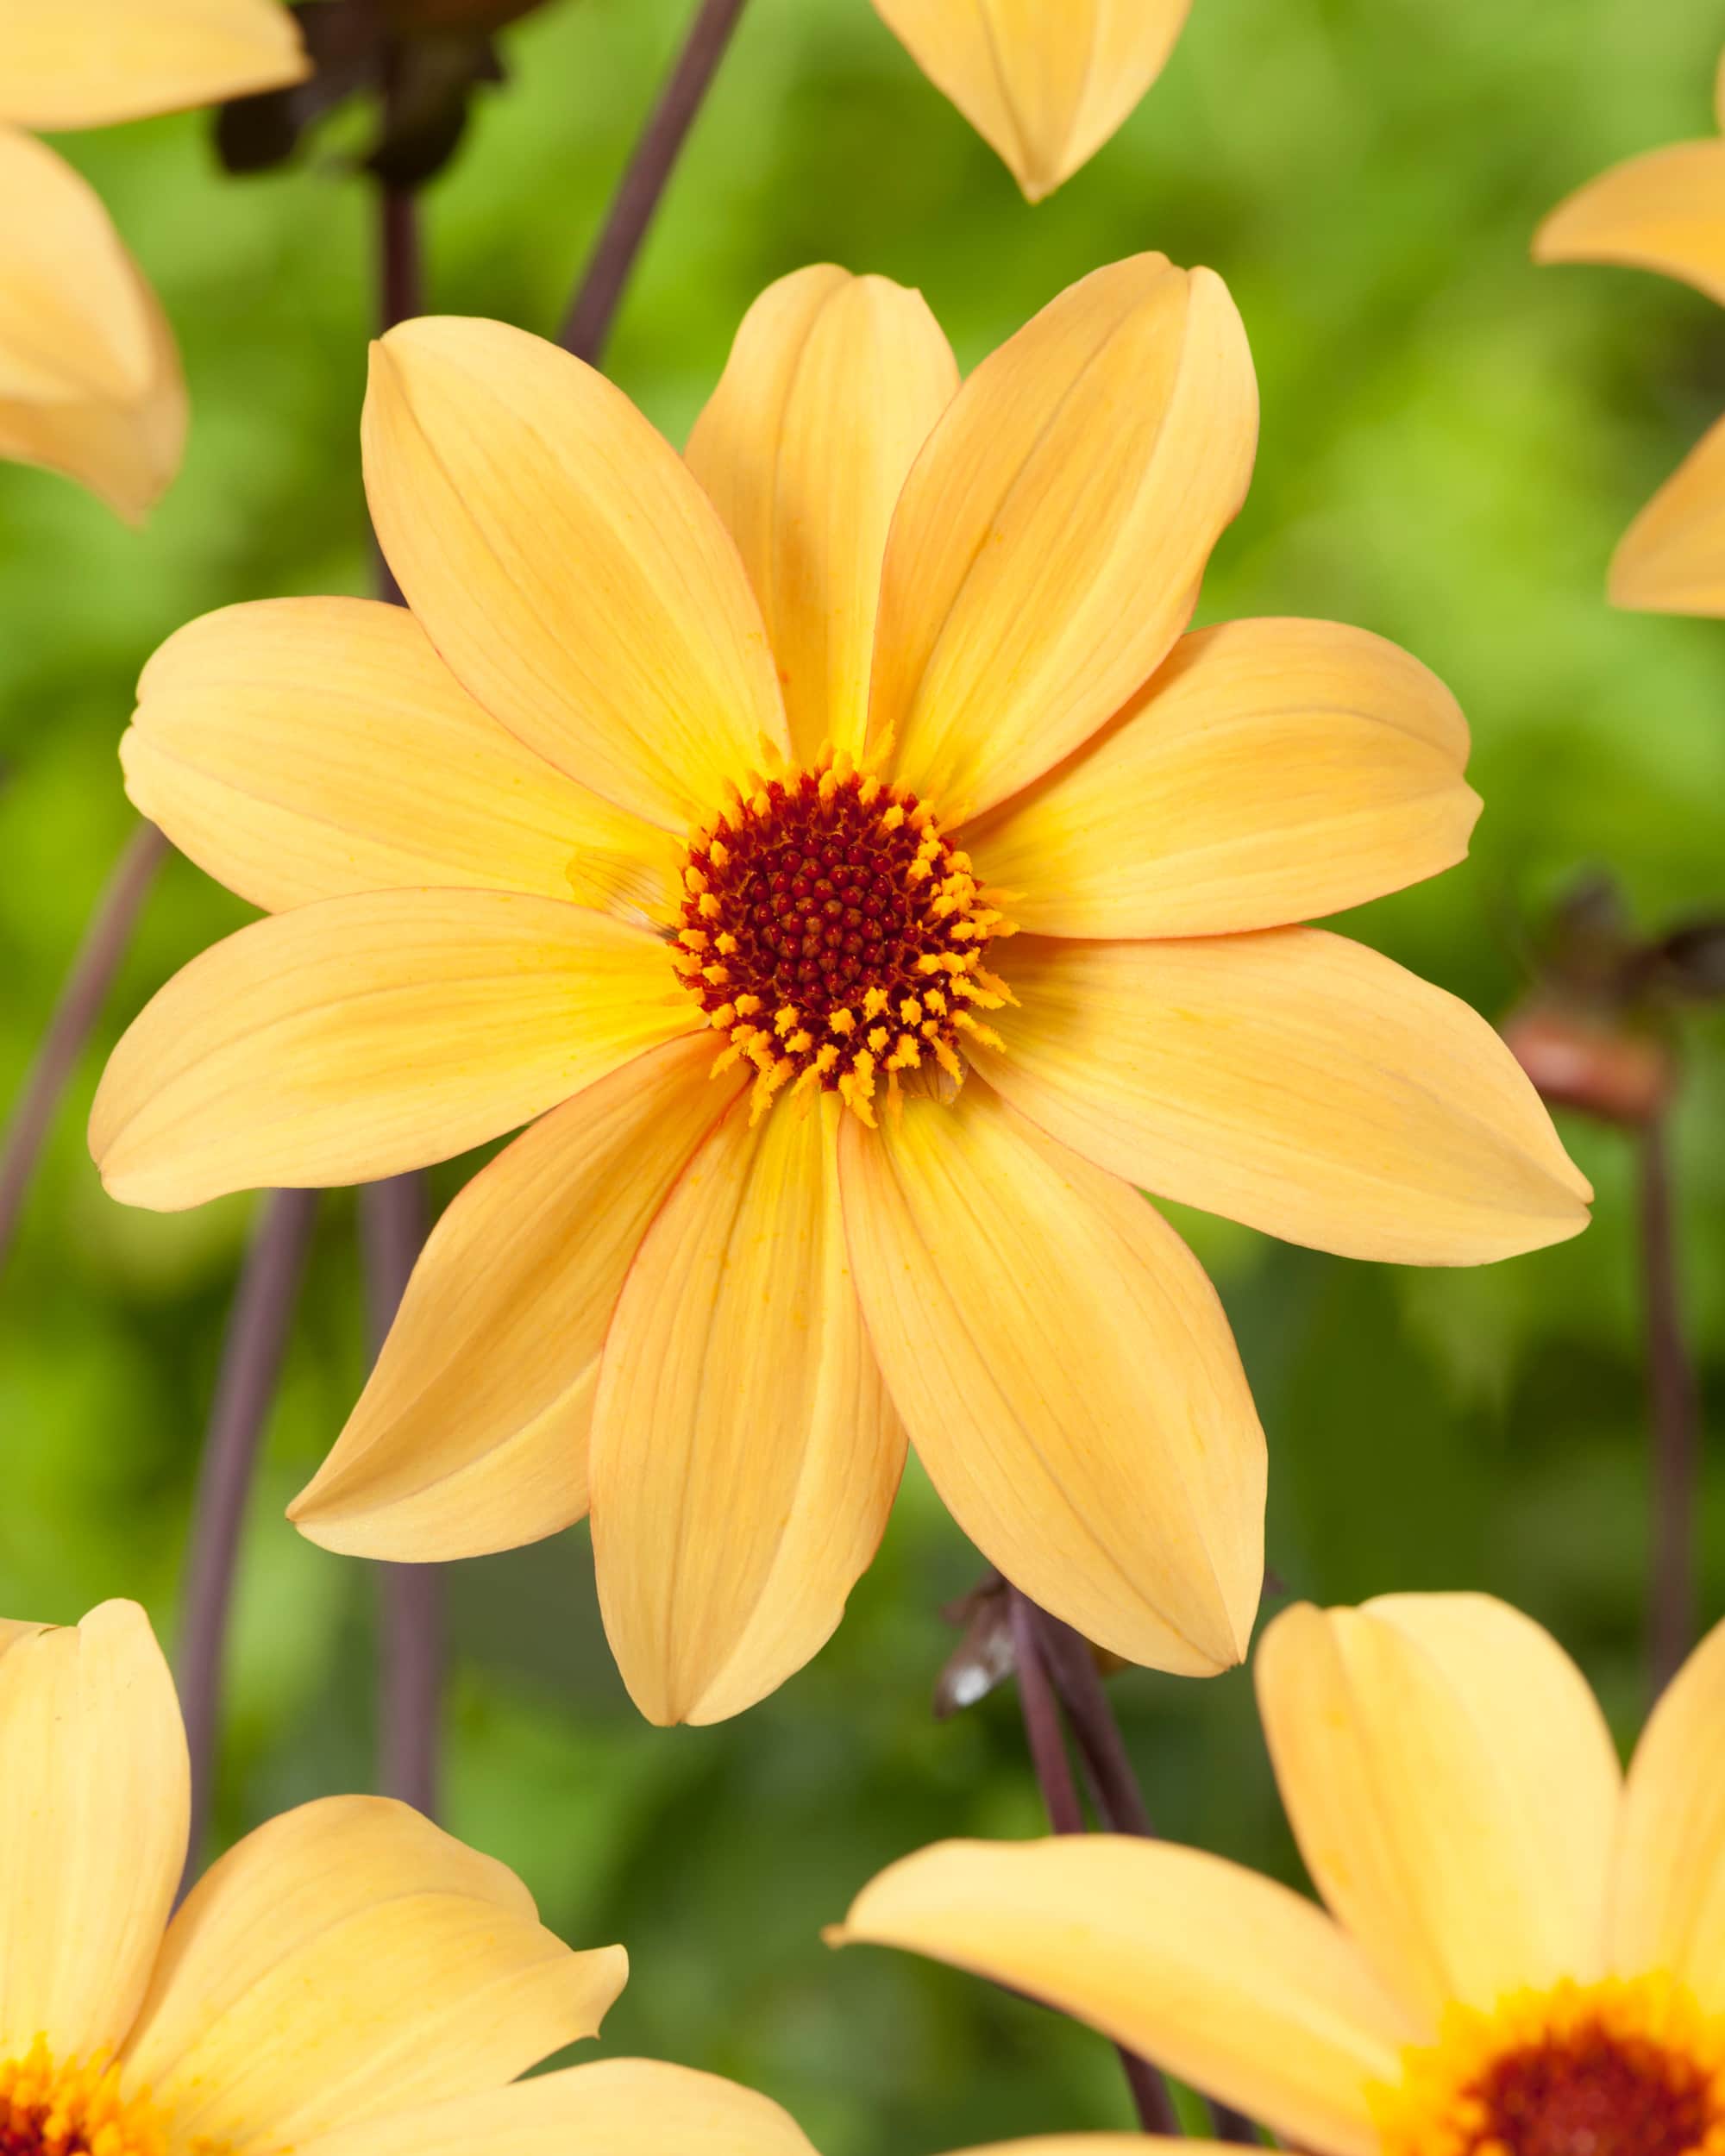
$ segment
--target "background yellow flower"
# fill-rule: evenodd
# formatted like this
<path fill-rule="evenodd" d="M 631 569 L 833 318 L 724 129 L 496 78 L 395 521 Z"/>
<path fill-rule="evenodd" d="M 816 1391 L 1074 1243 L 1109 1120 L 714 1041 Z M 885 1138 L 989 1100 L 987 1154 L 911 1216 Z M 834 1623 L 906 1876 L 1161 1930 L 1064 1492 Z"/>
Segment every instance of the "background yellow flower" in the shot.
<path fill-rule="evenodd" d="M 53 0 L 52 5 L 11 4 L 0 12 L 0 456 L 45 465 L 82 481 L 130 521 L 139 521 L 178 470 L 186 425 L 185 395 L 172 334 L 157 302 L 92 189 L 65 161 L 24 131 L 97 128 L 297 80 L 305 67 L 292 15 L 275 0 Z"/>

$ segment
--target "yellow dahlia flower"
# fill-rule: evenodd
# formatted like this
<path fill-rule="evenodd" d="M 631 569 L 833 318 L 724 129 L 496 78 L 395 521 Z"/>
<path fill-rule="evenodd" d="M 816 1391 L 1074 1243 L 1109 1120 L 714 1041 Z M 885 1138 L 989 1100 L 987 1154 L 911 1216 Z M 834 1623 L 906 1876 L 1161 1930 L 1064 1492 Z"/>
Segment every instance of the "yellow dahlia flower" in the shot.
<path fill-rule="evenodd" d="M 952 102 L 1007 164 L 1029 201 L 1040 201 L 1073 175 L 1120 127 L 1161 72 L 1182 28 L 1191 0 L 875 0 L 875 9 L 932 82 Z"/>
<path fill-rule="evenodd" d="M 1725 303 L 1725 139 L 1717 136 L 1645 154 L 1614 168 L 1571 197 L 1541 225 L 1534 241 L 1534 260 L 1542 262 L 1601 262 L 1649 269 L 1687 282 L 1716 301 Z M 1725 420 L 1716 423 L 1637 517 L 1620 543 L 1611 564 L 1609 589 L 1614 604 L 1630 609 L 1703 616 L 1725 615 Z M 1716 82 L 1716 112 L 1725 130 L 1725 64 Z"/>
<path fill-rule="evenodd" d="M 342 1183 L 411 1169 L 542 1119 L 470 1183 L 433 1233 L 369 1387 L 293 1517 L 319 1543 L 368 1555 L 435 1560 L 522 1544 L 590 1513 L 605 1622 L 632 1695 L 656 1720 L 723 1717 L 768 1692 L 824 1642 L 879 1539 L 911 1439 L 961 1526 L 1027 1592 L 1128 1659 L 1209 1673 L 1243 1654 L 1261 1579 L 1264 1444 L 1226 1319 L 1201 1270 L 1136 1184 L 1331 1250 L 1409 1263 L 1477 1263 L 1575 1233 L 1586 1196 L 1527 1079 L 1476 1014 L 1356 943 L 1291 924 L 1430 874 L 1460 856 L 1474 816 L 1460 714 L 1432 675 L 1379 639 L 1320 622 L 1241 621 L 1182 638 L 1209 549 L 1246 487 L 1257 407 L 1244 331 L 1221 282 L 1149 255 L 1086 278 L 959 385 L 949 348 L 919 295 L 825 266 L 787 278 L 752 309 L 683 462 L 606 379 L 530 335 L 484 321 L 417 321 L 377 347 L 363 431 L 372 514 L 411 611 L 343 599 L 241 606 L 193 623 L 151 661 L 122 755 L 133 800 L 210 871 L 273 914 L 198 958 L 145 1010 L 114 1054 L 92 1115 L 91 1146 L 116 1197 L 170 1209 L 249 1185 Z"/>
<path fill-rule="evenodd" d="M 1256 1657 L 1259 1702 L 1280 1789 L 1309 1874 L 1331 1911 L 1215 1856 L 1171 1845 L 1095 1835 L 1015 1845 L 946 1843 L 892 1866 L 866 1888 L 834 1938 L 906 1946 L 995 1978 L 1075 2015 L 1259 2120 L 1308 2156 L 1716 2156 L 1725 2147 L 1725 1626 L 1698 1649 L 1654 1711 L 1625 1781 L 1601 1713 L 1578 1669 L 1537 1624 L 1479 1595 L 1386 1596 L 1353 1610 L 1295 1607 L 1269 1626 Z"/>
<path fill-rule="evenodd" d="M 70 166 L 23 129 L 86 129 L 298 80 L 306 66 L 292 16 L 276 0 L 8 0 L 0 9 L 0 457 L 42 465 L 80 480 L 129 520 L 138 521 L 178 471 L 187 421 L 184 385 L 171 333 L 158 303 L 91 188 Z"/>

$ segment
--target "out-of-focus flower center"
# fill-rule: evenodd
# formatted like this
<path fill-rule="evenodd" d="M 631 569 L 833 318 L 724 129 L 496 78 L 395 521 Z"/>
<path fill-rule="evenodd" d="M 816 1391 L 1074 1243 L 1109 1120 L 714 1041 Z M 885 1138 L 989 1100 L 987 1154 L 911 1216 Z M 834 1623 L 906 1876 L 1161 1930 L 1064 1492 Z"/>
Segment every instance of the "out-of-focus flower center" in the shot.
<path fill-rule="evenodd" d="M 0 2156 L 166 2156 L 166 2141 L 159 2115 L 144 2098 L 122 2096 L 117 2068 L 101 2059 L 57 2065 L 40 2039 L 23 2058 L 0 2062 Z"/>
<path fill-rule="evenodd" d="M 1000 1044 L 981 1012 L 1000 1008 L 1011 993 L 982 962 L 992 938 L 1012 932 L 992 895 L 980 887 L 969 857 L 942 837 L 929 804 L 840 758 L 762 780 L 754 779 L 690 844 L 683 873 L 682 926 L 673 951 L 679 972 L 726 1044 L 714 1070 L 745 1059 L 756 1067 L 756 1112 L 785 1087 L 835 1089 L 851 1109 L 872 1124 L 877 1092 L 919 1069 L 957 1081 L 965 1037 Z"/>
<path fill-rule="evenodd" d="M 1437 2046 L 1408 2052 L 1402 2084 L 1376 2092 L 1383 2156 L 1725 2156 L 1725 2022 L 1703 2015 L 1690 1994 L 1665 1978 L 1651 1977 L 1515 1995 L 1490 2015 L 1452 2009 Z"/>

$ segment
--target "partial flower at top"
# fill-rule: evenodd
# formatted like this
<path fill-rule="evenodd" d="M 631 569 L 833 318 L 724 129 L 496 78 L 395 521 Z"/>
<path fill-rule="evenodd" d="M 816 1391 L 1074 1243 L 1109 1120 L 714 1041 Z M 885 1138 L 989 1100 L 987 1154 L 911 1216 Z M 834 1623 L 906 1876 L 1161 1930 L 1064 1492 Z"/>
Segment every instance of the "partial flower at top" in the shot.
<path fill-rule="evenodd" d="M 1200 1850 L 1097 1834 L 1017 1844 L 945 1843 L 902 1860 L 866 1887 L 833 1939 L 904 1946 L 982 1974 L 1073 2015 L 1252 2116 L 1308 2156 L 1716 2156 L 1725 2147 L 1725 1626 L 1699 1647 L 1653 1713 L 1625 1780 L 1603 1716 L 1576 1666 L 1538 1626 L 1501 1602 L 1473 1595 L 1387 1596 L 1355 1609 L 1291 1608 L 1268 1628 L 1256 1658 L 1258 1698 L 1277 1779 L 1307 1869 L 1329 1908 Z"/>
<path fill-rule="evenodd" d="M 325 1545 L 380 1557 L 442 1559 L 531 1541 L 590 1512 L 604 1618 L 631 1694 L 654 1720 L 721 1718 L 773 1689 L 827 1638 L 881 1532 L 911 1439 L 958 1524 L 1010 1579 L 1113 1652 L 1170 1670 L 1210 1674 L 1243 1655 L 1260 1593 L 1264 1439 L 1217 1296 L 1138 1185 L 1327 1250 L 1402 1263 L 1478 1263 L 1575 1234 L 1589 1194 L 1509 1052 L 1473 1012 L 1357 943 L 1295 924 L 1429 875 L 1461 857 L 1478 804 L 1462 780 L 1466 727 L 1440 683 L 1379 638 L 1318 621 L 1237 621 L 1182 637 L 1209 551 L 1246 490 L 1258 409 L 1244 329 L 1220 280 L 1145 254 L 1084 279 L 959 385 L 948 344 L 918 294 L 825 266 L 787 277 L 752 308 L 683 462 L 605 379 L 533 336 L 485 321 L 417 321 L 377 347 L 363 436 L 372 513 L 411 611 L 342 599 L 246 605 L 192 624 L 152 660 L 123 753 L 131 798 L 197 861 L 273 915 L 203 955 L 157 996 L 116 1050 L 94 1110 L 91 1142 L 114 1194 L 168 1209 L 252 1185 L 345 1183 L 414 1168 L 541 1119 L 471 1182 L 432 1235 L 368 1388 L 293 1517 Z"/>
<path fill-rule="evenodd" d="M 1649 269 L 1686 281 L 1715 300 L 1725 304 L 1725 139 L 1717 136 L 1647 153 L 1612 169 L 1569 198 L 1541 226 L 1534 241 L 1534 260 L 1543 263 L 1591 261 Z M 1612 559 L 1609 590 L 1612 602 L 1624 608 L 1701 616 L 1725 616 L 1725 420 L 1712 429 L 1631 525 Z M 1716 80 L 1716 113 L 1725 129 L 1725 64 Z"/>
<path fill-rule="evenodd" d="M 199 104 L 299 78 L 305 66 L 291 16 L 275 0 L 11 0 L 0 9 L 0 457 L 46 466 L 83 482 L 127 519 L 138 522 L 178 471 L 186 426 L 185 393 L 171 332 L 155 298 L 91 188 L 70 166 L 22 129 L 85 129 Z"/>
<path fill-rule="evenodd" d="M 873 0 L 877 11 L 924 72 L 999 154 L 1031 202 L 1040 201 L 1073 175 L 1120 128 L 1160 73 L 1182 28 L 1191 0 Z"/>

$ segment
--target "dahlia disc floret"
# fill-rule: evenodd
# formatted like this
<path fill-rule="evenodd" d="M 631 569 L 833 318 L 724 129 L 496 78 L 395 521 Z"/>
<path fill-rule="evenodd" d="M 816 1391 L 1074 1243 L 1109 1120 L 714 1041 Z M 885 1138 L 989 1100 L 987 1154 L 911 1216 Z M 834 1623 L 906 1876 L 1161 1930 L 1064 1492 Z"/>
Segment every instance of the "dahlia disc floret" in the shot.
<path fill-rule="evenodd" d="M 1475 1013 L 1358 943 L 1301 924 L 1458 861 L 1475 817 L 1461 713 L 1426 668 L 1377 637 L 1324 622 L 1240 621 L 1184 634 L 1209 551 L 1243 498 L 1256 445 L 1257 395 L 1243 327 L 1220 279 L 1143 255 L 1069 290 L 965 380 L 918 294 L 825 266 L 784 279 L 755 304 L 681 460 L 607 380 L 534 337 L 481 321 L 414 322 L 378 346 L 362 432 L 372 512 L 408 607 L 306 599 L 235 608 L 191 624 L 152 659 L 122 753 L 131 798 L 196 860 L 271 915 L 195 960 L 139 1018 L 111 1060 L 91 1128 L 108 1187 L 128 1202 L 175 1208 L 243 1187 L 348 1182 L 402 1172 L 528 1125 L 439 1221 L 355 1414 L 292 1514 L 322 1544 L 375 1557 L 438 1560 L 523 1544 L 590 1514 L 604 1621 L 631 1694 L 654 1720 L 715 1720 L 761 1698 L 825 1640 L 881 1534 L 911 1443 L 963 1530 L 1026 1592 L 1126 1659 L 1201 1675 L 1241 1658 L 1261 1584 L 1264 1442 L 1216 1294 L 1143 1188 L 1325 1249 L 1402 1263 L 1477 1263 L 1576 1233 L 1588 1196 L 1525 1076 Z"/>

